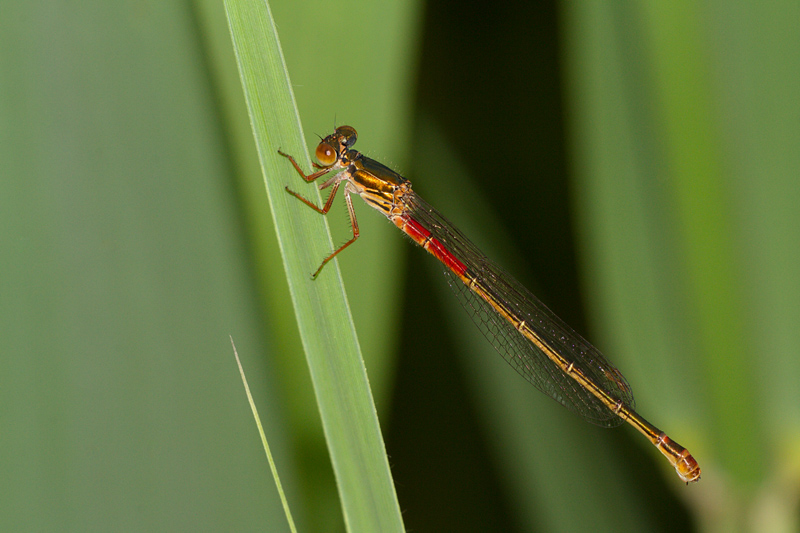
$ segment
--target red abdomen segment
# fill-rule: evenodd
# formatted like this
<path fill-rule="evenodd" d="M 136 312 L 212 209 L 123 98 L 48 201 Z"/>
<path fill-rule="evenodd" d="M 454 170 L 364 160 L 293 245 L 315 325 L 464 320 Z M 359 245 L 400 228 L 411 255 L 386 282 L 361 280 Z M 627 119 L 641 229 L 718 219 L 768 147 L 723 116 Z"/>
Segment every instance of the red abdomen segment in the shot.
<path fill-rule="evenodd" d="M 464 279 L 468 268 L 449 251 L 442 242 L 432 236 L 431 232 L 424 228 L 420 223 L 406 215 L 391 217 L 395 225 L 410 237 L 417 243 L 439 260 L 460 278 Z"/>

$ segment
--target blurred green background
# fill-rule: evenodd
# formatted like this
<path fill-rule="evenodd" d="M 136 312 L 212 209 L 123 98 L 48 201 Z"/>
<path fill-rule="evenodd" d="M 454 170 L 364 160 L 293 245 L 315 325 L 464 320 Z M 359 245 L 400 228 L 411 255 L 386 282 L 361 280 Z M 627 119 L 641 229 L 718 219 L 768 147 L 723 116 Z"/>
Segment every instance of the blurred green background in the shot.
<path fill-rule="evenodd" d="M 617 364 L 633 386 L 639 411 L 691 451 L 703 469 L 702 481 L 686 488 L 658 452 L 629 427 L 607 430 L 590 426 L 532 388 L 501 361 L 449 294 L 438 264 L 365 206 L 356 205 L 363 237 L 339 259 L 375 398 L 406 528 L 413 531 L 797 531 L 800 495 L 800 285 L 800 97 L 800 7 L 796 2 L 724 3 L 338 2 L 284 0 L 271 3 L 309 146 L 338 124 L 359 129 L 358 149 L 411 177 L 416 190 Z M 4 2 L 0 14 L 0 333 L 3 353 L 0 375 L 0 528 L 5 531 L 280 531 L 288 529 L 237 375 L 228 337 L 233 335 L 256 396 L 295 518 L 303 531 L 336 531 L 345 528 L 266 202 L 221 2 L 119 2 Z M 329 216 L 336 243 L 348 239 L 347 216 L 340 201 Z"/>

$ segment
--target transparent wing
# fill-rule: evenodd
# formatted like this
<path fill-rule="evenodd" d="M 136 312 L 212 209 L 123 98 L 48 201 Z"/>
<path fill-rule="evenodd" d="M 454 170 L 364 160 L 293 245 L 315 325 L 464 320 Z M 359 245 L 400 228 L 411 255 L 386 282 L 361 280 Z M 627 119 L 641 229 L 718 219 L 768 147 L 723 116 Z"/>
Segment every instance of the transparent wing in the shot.
<path fill-rule="evenodd" d="M 422 225 L 468 268 L 468 274 L 476 278 L 495 301 L 501 302 L 520 320 L 524 320 L 538 336 L 554 351 L 560 354 L 615 399 L 634 410 L 634 401 L 631 389 L 622 374 L 592 345 L 561 320 L 520 283 L 490 260 L 456 228 L 413 192 L 404 197 L 410 216 Z M 500 354 L 513 368 L 538 389 L 592 423 L 606 427 L 616 427 L 624 421 L 610 411 L 602 402 L 563 371 L 485 300 L 474 292 L 446 267 L 448 281 L 465 309 L 483 334 Z"/>

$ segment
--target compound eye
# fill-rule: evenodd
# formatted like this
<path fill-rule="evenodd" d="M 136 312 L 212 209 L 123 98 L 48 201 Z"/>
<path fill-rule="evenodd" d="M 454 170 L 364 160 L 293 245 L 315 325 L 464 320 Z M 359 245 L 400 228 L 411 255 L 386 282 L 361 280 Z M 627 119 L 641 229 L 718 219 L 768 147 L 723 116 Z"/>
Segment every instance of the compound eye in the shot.
<path fill-rule="evenodd" d="M 320 164 L 327 167 L 333 165 L 336 161 L 338 157 L 338 154 L 334 147 L 327 143 L 322 142 L 317 146 L 315 155 Z"/>
<path fill-rule="evenodd" d="M 349 126 L 341 126 L 336 129 L 336 133 L 342 137 L 344 143 L 348 148 L 352 147 L 355 143 L 357 139 L 357 132 L 353 127 Z"/>

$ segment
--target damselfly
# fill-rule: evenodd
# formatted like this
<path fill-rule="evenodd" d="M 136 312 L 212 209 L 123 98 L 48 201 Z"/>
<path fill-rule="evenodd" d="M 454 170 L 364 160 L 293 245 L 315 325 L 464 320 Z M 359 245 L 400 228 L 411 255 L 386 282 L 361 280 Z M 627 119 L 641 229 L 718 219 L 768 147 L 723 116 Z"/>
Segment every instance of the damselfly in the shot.
<path fill-rule="evenodd" d="M 317 171 L 307 176 L 291 156 L 281 152 L 306 182 L 311 182 L 333 171 L 338 171 L 318 187 L 332 189 L 322 208 L 287 187 L 287 191 L 321 214 L 328 214 L 338 188 L 344 184 L 344 195 L 353 231 L 353 237 L 330 254 L 313 274 L 314 279 L 326 264 L 360 236 L 350 194 L 359 195 L 366 203 L 383 214 L 412 239 L 443 263 L 451 285 L 473 320 L 490 342 L 509 364 L 538 389 L 594 424 L 611 428 L 627 422 L 643 434 L 674 466 L 680 478 L 687 483 L 700 480 L 700 468 L 689 452 L 634 411 L 633 393 L 623 375 L 593 346 L 562 321 L 520 283 L 490 260 L 456 228 L 414 192 L 410 182 L 394 171 L 352 149 L 358 135 L 351 126 L 340 126 L 316 147 Z"/>

